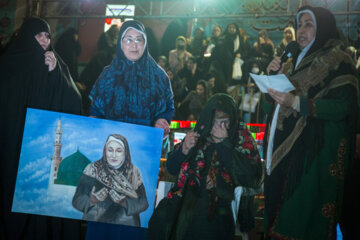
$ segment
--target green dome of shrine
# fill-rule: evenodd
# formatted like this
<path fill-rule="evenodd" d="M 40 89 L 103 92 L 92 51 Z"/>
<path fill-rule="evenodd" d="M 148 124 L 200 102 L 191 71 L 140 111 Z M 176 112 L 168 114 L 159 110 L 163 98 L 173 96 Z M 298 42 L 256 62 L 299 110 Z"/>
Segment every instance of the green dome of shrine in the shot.
<path fill-rule="evenodd" d="M 54 184 L 59 184 L 66 185 L 77 186 L 78 182 L 79 179 L 82 174 L 83 171 L 88 164 L 91 163 L 89 159 L 78 150 L 77 151 L 69 156 L 68 156 L 61 161 L 57 175 L 57 178 L 55 179 Z"/>

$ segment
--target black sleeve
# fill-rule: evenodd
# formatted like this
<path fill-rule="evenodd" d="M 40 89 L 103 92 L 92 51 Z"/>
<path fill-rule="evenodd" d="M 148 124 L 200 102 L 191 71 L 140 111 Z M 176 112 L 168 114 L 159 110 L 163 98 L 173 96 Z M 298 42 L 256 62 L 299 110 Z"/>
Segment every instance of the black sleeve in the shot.
<path fill-rule="evenodd" d="M 185 160 L 187 156 L 188 155 L 183 154 L 182 151 L 182 143 L 178 148 L 174 150 L 170 153 L 168 158 L 166 162 L 167 171 L 171 174 L 175 176 L 180 172 L 181 165 Z"/>

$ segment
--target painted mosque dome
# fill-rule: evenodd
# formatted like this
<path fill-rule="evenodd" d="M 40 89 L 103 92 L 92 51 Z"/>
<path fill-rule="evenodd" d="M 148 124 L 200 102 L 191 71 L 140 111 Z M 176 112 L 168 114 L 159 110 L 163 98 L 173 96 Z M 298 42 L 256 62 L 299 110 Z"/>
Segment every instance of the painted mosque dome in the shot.
<path fill-rule="evenodd" d="M 83 154 L 78 150 L 76 152 L 68 156 L 61 161 L 60 165 L 58 170 L 57 177 L 54 182 L 54 184 L 60 184 L 64 185 L 77 186 L 78 182 L 79 179 L 82 174 L 82 173 L 85 168 L 91 161 Z"/>

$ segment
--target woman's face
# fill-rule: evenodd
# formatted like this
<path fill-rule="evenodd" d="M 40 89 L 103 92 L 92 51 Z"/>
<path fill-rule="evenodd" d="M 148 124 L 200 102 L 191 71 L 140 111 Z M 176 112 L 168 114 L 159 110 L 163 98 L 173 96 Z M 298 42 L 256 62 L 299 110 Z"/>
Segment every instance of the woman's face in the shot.
<path fill-rule="evenodd" d="M 309 13 L 305 13 L 300 17 L 300 21 L 299 22 L 296 36 L 300 49 L 304 49 L 315 37 L 316 36 L 316 32 L 314 20 L 310 14 Z"/>
<path fill-rule="evenodd" d="M 158 63 L 158 65 L 164 69 L 165 69 L 166 63 L 163 59 L 159 59 L 157 63 Z"/>
<path fill-rule="evenodd" d="M 291 30 L 287 30 L 284 32 L 284 36 L 287 41 L 291 41 L 293 38 Z"/>
<path fill-rule="evenodd" d="M 204 95 L 205 90 L 203 85 L 202 84 L 198 84 L 196 87 L 196 91 L 197 95 L 202 96 Z"/>
<path fill-rule="evenodd" d="M 135 61 L 139 60 L 142 56 L 144 52 L 145 48 L 145 40 L 142 34 L 142 33 L 139 32 L 133 29 L 128 29 L 124 35 L 124 36 L 122 40 L 122 49 L 127 59 L 131 61 Z"/>
<path fill-rule="evenodd" d="M 49 33 L 47 32 L 41 32 L 37 34 L 36 33 L 35 38 L 44 50 L 47 50 L 48 49 L 50 44 L 50 40 Z"/>
<path fill-rule="evenodd" d="M 187 69 L 192 71 L 195 65 L 195 64 L 192 59 L 190 59 L 186 62 L 187 68 Z"/>
<path fill-rule="evenodd" d="M 125 158 L 125 151 L 123 147 L 119 142 L 113 141 L 109 141 L 106 146 L 106 151 L 105 149 L 106 154 L 106 158 L 109 165 L 113 167 L 120 167 L 123 162 Z"/>
<path fill-rule="evenodd" d="M 226 117 L 222 118 L 215 118 L 213 124 L 212 129 L 210 133 L 213 135 L 217 136 L 221 131 L 227 131 L 230 127 L 230 119 L 229 117 Z"/>
<path fill-rule="evenodd" d="M 182 39 L 178 39 L 177 42 L 177 48 L 180 50 L 184 50 L 185 48 L 185 41 Z"/>
<path fill-rule="evenodd" d="M 236 33 L 236 26 L 234 24 L 230 24 L 228 27 L 228 33 L 232 35 Z"/>
<path fill-rule="evenodd" d="M 221 31 L 220 27 L 216 26 L 213 28 L 213 36 L 218 37 L 220 36 L 221 32 Z"/>

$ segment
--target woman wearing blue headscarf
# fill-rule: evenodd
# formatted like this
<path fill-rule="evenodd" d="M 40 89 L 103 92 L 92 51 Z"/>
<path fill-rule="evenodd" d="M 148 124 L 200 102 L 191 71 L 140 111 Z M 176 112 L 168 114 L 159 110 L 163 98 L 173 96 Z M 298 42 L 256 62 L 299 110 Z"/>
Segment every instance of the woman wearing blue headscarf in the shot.
<path fill-rule="evenodd" d="M 174 113 L 174 104 L 170 81 L 168 77 L 161 67 L 160 68 L 148 52 L 147 39 L 143 24 L 137 21 L 125 21 L 122 26 L 119 33 L 116 55 L 110 65 L 105 68 L 96 82 L 89 96 L 92 102 L 90 109 L 90 116 L 137 124 L 159 127 L 164 129 L 166 135 L 169 131 L 169 124 Z M 123 226 L 88 222 L 87 239 L 145 239 L 145 229 Z"/>
<path fill-rule="evenodd" d="M 174 112 L 173 97 L 170 82 L 165 72 L 161 69 L 150 55 L 148 51 L 146 34 L 144 26 L 139 21 L 127 21 L 122 26 L 119 33 L 118 43 L 115 57 L 109 66 L 105 67 L 99 78 L 95 84 L 89 98 L 93 101 L 89 112 L 91 116 L 131 123 L 161 127 L 167 131 L 169 128 L 168 124 L 172 117 Z"/>

